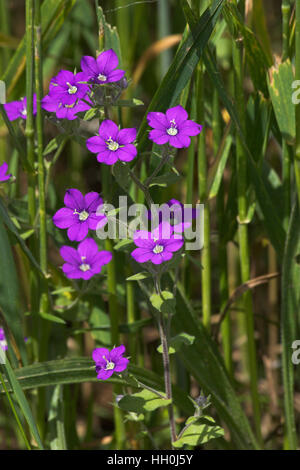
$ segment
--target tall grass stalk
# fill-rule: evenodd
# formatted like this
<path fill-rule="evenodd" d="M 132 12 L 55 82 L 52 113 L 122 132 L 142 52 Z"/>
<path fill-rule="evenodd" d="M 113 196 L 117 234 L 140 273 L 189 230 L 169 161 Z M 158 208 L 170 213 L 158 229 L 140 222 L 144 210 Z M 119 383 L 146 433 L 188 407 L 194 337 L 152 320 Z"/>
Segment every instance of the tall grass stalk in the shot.
<path fill-rule="evenodd" d="M 197 121 L 203 125 L 203 128 L 198 141 L 198 187 L 200 203 L 204 203 L 204 241 L 201 256 L 202 270 L 201 274 L 202 280 L 201 288 L 202 296 L 202 313 L 203 323 L 209 332 L 210 331 L 211 325 L 211 260 L 210 237 L 210 215 L 209 202 L 207 198 L 207 166 L 205 142 L 205 132 L 204 93 L 204 68 L 202 63 L 200 63 L 197 72 Z"/>
<path fill-rule="evenodd" d="M 289 220 L 289 216 L 291 211 L 291 163 L 293 158 L 293 154 L 292 147 L 288 145 L 285 139 L 283 137 L 282 144 L 282 177 L 284 192 L 284 212 L 285 216 L 284 225 L 287 230 Z M 290 0 L 282 0 L 282 61 L 288 60 L 289 56 L 289 31 L 290 9 Z"/>
<path fill-rule="evenodd" d="M 228 281 L 227 258 L 226 241 L 224 230 L 225 225 L 224 214 L 225 209 L 224 204 L 224 185 L 222 180 L 217 197 L 217 205 L 216 203 L 218 221 L 219 243 L 218 253 L 219 265 L 219 280 L 220 302 L 220 311 L 223 311 L 228 300 L 228 294 L 229 290 Z M 224 356 L 224 360 L 227 370 L 231 377 L 233 376 L 232 347 L 231 322 L 230 315 L 226 315 L 222 323 L 221 329 L 221 333 Z M 217 90 L 215 88 L 213 92 L 212 113 L 213 148 L 214 157 L 216 156 L 218 151 L 221 140 L 222 133 L 221 118 L 219 107 L 219 98 Z"/>
<path fill-rule="evenodd" d="M 248 187 L 247 182 L 247 157 L 237 132 L 236 134 L 236 151 L 237 173 L 238 221 L 238 232 L 240 259 L 241 279 L 242 283 L 249 281 L 250 277 L 250 259 L 248 233 L 247 210 L 247 191 Z M 249 370 L 251 395 L 254 421 L 258 441 L 262 443 L 261 430 L 261 420 L 259 399 L 258 386 L 256 348 L 254 336 L 254 319 L 252 297 L 251 292 L 247 291 L 243 296 L 243 303 L 245 319 L 245 330 L 247 338 L 247 361 Z M 233 57 L 235 96 L 236 104 L 242 128 L 245 130 L 245 107 L 243 85 L 243 70 L 241 44 L 233 40 Z"/>
<path fill-rule="evenodd" d="M 1 370 L 0 372 L 0 381 L 7 398 L 8 401 L 13 414 L 15 418 L 22 437 L 24 440 L 27 449 L 31 451 L 31 447 L 27 437 L 24 429 L 20 420 L 17 412 L 13 402 L 11 398 L 10 394 L 7 389 L 5 382 L 2 375 Z"/>
<path fill-rule="evenodd" d="M 299 203 L 300 205 L 300 104 L 296 104 L 296 133 L 295 156 L 294 168 L 295 172 L 295 178 L 297 191 Z M 296 24 L 295 29 L 296 27 L 295 36 L 295 80 L 300 80 L 300 4 L 299 0 L 296 0 Z"/>

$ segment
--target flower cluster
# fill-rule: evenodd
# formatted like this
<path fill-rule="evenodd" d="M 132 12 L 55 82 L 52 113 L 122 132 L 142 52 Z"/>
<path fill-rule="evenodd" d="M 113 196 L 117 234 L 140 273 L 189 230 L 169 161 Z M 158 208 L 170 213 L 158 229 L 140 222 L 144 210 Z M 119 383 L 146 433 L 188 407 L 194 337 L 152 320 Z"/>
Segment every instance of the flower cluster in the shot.
<path fill-rule="evenodd" d="M 124 344 L 114 348 L 110 351 L 105 348 L 97 348 L 93 351 L 92 355 L 93 359 L 96 364 L 96 368 L 97 378 L 101 380 L 106 380 L 111 377 L 114 372 L 119 373 L 123 371 L 127 368 L 129 363 L 129 359 L 124 357 L 125 349 Z"/>
<path fill-rule="evenodd" d="M 103 201 L 99 194 L 95 192 L 87 193 L 84 197 L 79 190 L 74 188 L 66 191 L 64 199 L 65 207 L 58 210 L 53 217 L 53 223 L 60 229 L 67 229 L 68 238 L 72 241 L 81 241 L 77 249 L 67 246 L 61 247 L 60 254 L 66 263 L 62 267 L 63 271 L 68 278 L 73 279 L 77 279 L 81 278 L 87 280 L 96 274 L 100 273 L 102 266 L 110 262 L 112 255 L 109 251 L 98 251 L 98 245 L 92 238 L 86 238 L 89 230 L 95 230 L 104 226 L 107 222 L 107 218 L 104 213 L 98 213 L 103 205 Z"/>

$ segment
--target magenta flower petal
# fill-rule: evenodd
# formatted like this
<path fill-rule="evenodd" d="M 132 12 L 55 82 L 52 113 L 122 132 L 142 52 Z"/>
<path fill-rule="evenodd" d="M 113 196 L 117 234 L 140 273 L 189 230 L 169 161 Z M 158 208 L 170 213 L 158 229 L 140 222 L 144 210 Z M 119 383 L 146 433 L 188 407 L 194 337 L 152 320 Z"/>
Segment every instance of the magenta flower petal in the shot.
<path fill-rule="evenodd" d="M 203 126 L 198 124 L 193 121 L 189 120 L 187 120 L 183 125 L 181 128 L 181 133 L 190 136 L 195 136 L 199 134 L 202 130 Z"/>
<path fill-rule="evenodd" d="M 118 66 L 118 59 L 117 55 L 112 48 L 108 50 L 103 52 L 96 59 L 98 67 L 98 71 L 99 69 L 103 75 L 107 75 L 114 69 Z"/>
<path fill-rule="evenodd" d="M 149 249 L 145 248 L 136 248 L 131 254 L 131 255 L 137 262 L 142 263 L 149 261 L 152 257 L 153 255 L 151 251 Z"/>
<path fill-rule="evenodd" d="M 164 131 L 165 131 L 169 124 L 169 122 L 167 119 L 165 114 L 161 112 L 149 112 L 147 116 L 147 119 L 150 126 L 156 129 L 160 129 Z"/>
<path fill-rule="evenodd" d="M 104 163 L 108 165 L 113 165 L 118 160 L 118 156 L 114 153 L 108 150 L 105 150 L 105 151 L 98 154 L 97 157 L 97 161 L 101 163 Z"/>
<path fill-rule="evenodd" d="M 89 227 L 88 228 L 88 224 L 82 224 L 78 221 L 73 224 L 73 225 L 69 227 L 67 232 L 68 238 L 72 241 L 80 241 L 84 239 L 87 236 Z"/>
<path fill-rule="evenodd" d="M 60 254 L 61 256 L 67 263 L 72 264 L 76 263 L 80 261 L 77 250 L 75 248 L 67 246 L 62 246 L 60 250 Z"/>
<path fill-rule="evenodd" d="M 69 208 L 62 208 L 57 211 L 53 217 L 53 222 L 58 228 L 63 229 L 67 228 L 71 225 L 77 222 L 78 216 L 77 218 L 75 214 L 74 216 L 73 210 Z"/>
<path fill-rule="evenodd" d="M 120 358 L 114 370 L 116 372 L 121 372 L 125 370 L 128 367 L 129 361 L 127 358 Z"/>
<path fill-rule="evenodd" d="M 99 134 L 105 141 L 109 139 L 115 140 L 116 139 L 119 132 L 119 128 L 118 127 L 113 121 L 109 120 L 104 120 L 101 124 L 99 130 Z"/>
<path fill-rule="evenodd" d="M 81 210 L 84 206 L 84 198 L 82 194 L 79 190 L 75 189 L 68 189 L 65 194 L 64 201 L 65 205 L 70 208 L 74 209 Z"/>
<path fill-rule="evenodd" d="M 9 165 L 5 162 L 3 162 L 3 163 L 0 167 L 0 182 L 4 182 L 10 179 L 12 175 L 11 174 L 7 174 L 8 166 Z"/>
<path fill-rule="evenodd" d="M 85 74 L 89 77 L 96 76 L 98 75 L 98 69 L 96 59 L 90 56 L 83 56 L 81 60 L 81 68 Z"/>
<path fill-rule="evenodd" d="M 98 373 L 97 378 L 101 380 L 106 380 L 110 378 L 114 372 L 114 370 L 109 370 L 101 369 Z"/>
<path fill-rule="evenodd" d="M 116 347 L 111 351 L 110 356 L 110 357 L 112 361 L 116 361 L 120 355 L 121 356 L 125 351 L 125 346 L 123 345 L 119 345 L 121 346 Z"/>
<path fill-rule="evenodd" d="M 127 128 L 119 131 L 118 136 L 118 143 L 121 145 L 129 144 L 133 142 L 136 139 L 137 131 L 135 128 Z"/>
<path fill-rule="evenodd" d="M 159 145 L 163 145 L 169 142 L 170 138 L 165 131 L 154 129 L 149 132 L 149 139 L 153 141 L 157 144 Z"/>
<path fill-rule="evenodd" d="M 174 119 L 179 126 L 182 122 L 187 120 L 188 118 L 188 114 L 184 108 L 180 105 L 179 105 L 177 106 L 176 106 L 167 110 L 166 112 L 166 116 L 169 122 L 173 121 Z"/>
<path fill-rule="evenodd" d="M 106 145 L 104 140 L 98 136 L 94 136 L 86 140 L 86 145 L 89 151 L 93 153 L 98 153 L 107 149 L 107 145 Z"/>
<path fill-rule="evenodd" d="M 135 158 L 137 154 L 137 150 L 135 146 L 131 144 L 127 144 L 125 148 L 122 148 L 118 149 L 117 154 L 118 159 L 121 161 L 127 162 L 131 161 Z"/>
<path fill-rule="evenodd" d="M 104 363 L 105 365 L 105 361 L 103 358 L 103 356 L 107 358 L 109 357 L 110 353 L 108 349 L 106 348 L 97 348 L 93 350 L 92 357 L 95 362 L 99 362 L 104 361 Z"/>
<path fill-rule="evenodd" d="M 107 80 L 109 82 L 117 82 L 121 80 L 124 76 L 125 75 L 125 71 L 120 69 L 116 70 L 115 70 L 108 73 Z"/>
<path fill-rule="evenodd" d="M 78 252 L 81 257 L 86 259 L 89 257 L 93 258 L 98 252 L 98 246 L 96 242 L 92 239 L 88 238 L 84 240 L 78 245 Z"/>
<path fill-rule="evenodd" d="M 173 137 L 172 135 L 169 139 L 169 141 L 170 145 L 176 148 L 180 148 L 189 147 L 191 141 L 189 137 L 186 135 L 182 135 L 181 133 Z"/>

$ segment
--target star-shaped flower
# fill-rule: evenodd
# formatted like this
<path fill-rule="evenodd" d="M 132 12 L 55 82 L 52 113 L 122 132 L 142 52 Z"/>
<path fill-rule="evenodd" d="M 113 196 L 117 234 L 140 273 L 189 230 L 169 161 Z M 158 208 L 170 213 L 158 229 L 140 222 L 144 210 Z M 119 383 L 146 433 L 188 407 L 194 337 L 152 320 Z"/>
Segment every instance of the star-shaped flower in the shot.
<path fill-rule="evenodd" d="M 123 356 L 125 349 L 124 345 L 121 345 L 109 351 L 109 350 L 105 348 L 97 348 L 93 350 L 92 357 L 96 364 L 97 378 L 101 380 L 106 380 L 111 377 L 114 372 L 118 373 L 124 371 L 128 366 L 129 360 Z"/>
<path fill-rule="evenodd" d="M 86 141 L 86 145 L 89 151 L 97 154 L 97 160 L 108 165 L 113 165 L 118 160 L 128 162 L 134 159 L 137 154 L 137 149 L 132 143 L 136 138 L 136 128 L 127 128 L 119 130 L 118 126 L 112 120 L 104 120 L 101 124 L 99 130 L 99 135 L 90 138 Z"/>
<path fill-rule="evenodd" d="M 4 104 L 4 108 L 8 117 L 9 121 L 13 121 L 19 118 L 26 120 L 27 118 L 27 99 L 28 98 L 24 97 L 17 101 L 14 101 Z M 33 115 L 36 115 L 37 109 L 36 93 L 33 96 Z"/>
<path fill-rule="evenodd" d="M 68 238 L 72 241 L 82 241 L 87 235 L 89 229 L 94 230 L 101 228 L 107 223 L 107 216 L 96 211 L 103 206 L 103 201 L 97 192 L 93 192 L 87 193 L 84 197 L 78 189 L 68 189 L 65 194 L 64 201 L 66 207 L 59 209 L 53 217 L 53 223 L 59 228 L 64 229 L 68 228 Z"/>
<path fill-rule="evenodd" d="M 108 251 L 98 251 L 98 245 L 92 238 L 87 238 L 78 245 L 77 251 L 75 248 L 68 246 L 62 246 L 60 250 L 61 257 L 67 262 L 62 267 L 64 274 L 71 279 L 77 279 L 81 278 L 85 280 L 89 280 L 93 276 L 100 273 L 103 265 L 108 264 L 112 258 L 112 254 Z"/>
<path fill-rule="evenodd" d="M 158 145 L 162 145 L 167 143 L 171 146 L 177 148 L 189 147 L 190 143 L 190 136 L 196 136 L 201 132 L 202 126 L 189 119 L 188 121 L 188 114 L 184 108 L 181 105 L 168 109 L 165 114 L 161 112 L 151 112 L 147 114 L 148 125 L 154 129 L 149 134 L 149 139 L 153 141 Z"/>
<path fill-rule="evenodd" d="M 69 71 L 65 70 L 61 70 L 56 76 L 52 78 L 50 83 L 49 90 L 49 94 L 50 98 L 58 103 L 62 103 L 64 105 L 70 105 L 83 98 L 84 98 L 89 90 L 87 83 L 87 79 L 86 75 L 82 72 L 75 74 Z"/>
<path fill-rule="evenodd" d="M 81 61 L 81 68 L 90 81 L 98 84 L 102 84 L 116 82 L 122 79 L 126 72 L 120 69 L 116 69 L 118 65 L 118 58 L 116 54 L 112 48 L 108 50 L 103 52 L 96 58 L 89 56 L 84 56 Z"/>
<path fill-rule="evenodd" d="M 159 226 L 150 232 L 142 230 L 135 232 L 133 238 L 134 242 L 137 247 L 130 255 L 139 263 L 144 263 L 149 261 L 154 264 L 158 265 L 166 261 L 168 261 L 172 258 L 174 253 L 182 248 L 184 241 L 182 237 L 177 234 L 175 236 L 173 232 L 173 228 L 168 222 L 162 222 Z"/>

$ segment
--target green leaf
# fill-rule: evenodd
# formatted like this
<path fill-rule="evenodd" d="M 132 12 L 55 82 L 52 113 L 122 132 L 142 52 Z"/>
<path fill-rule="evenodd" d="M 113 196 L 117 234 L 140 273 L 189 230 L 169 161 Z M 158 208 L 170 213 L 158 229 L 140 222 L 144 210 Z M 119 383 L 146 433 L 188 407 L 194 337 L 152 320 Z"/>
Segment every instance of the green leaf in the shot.
<path fill-rule="evenodd" d="M 118 161 L 114 164 L 113 169 L 113 174 L 118 184 L 126 191 L 128 191 L 131 182 L 129 172 L 129 167 L 127 164 L 120 161 Z"/>
<path fill-rule="evenodd" d="M 44 273 L 42 272 L 40 267 L 38 263 L 27 246 L 23 239 L 18 232 L 18 231 L 14 224 L 11 220 L 8 214 L 7 210 L 2 201 L 0 197 L 0 219 L 1 221 L 1 218 L 7 227 L 13 234 L 17 239 L 24 253 L 25 253 L 29 260 L 42 276 L 44 276 Z"/>
<path fill-rule="evenodd" d="M 152 275 L 148 272 L 140 272 L 125 279 L 128 281 L 138 281 L 152 277 L 150 276 Z"/>
<path fill-rule="evenodd" d="M 162 291 L 161 294 L 152 294 L 150 298 L 150 301 L 154 308 L 163 313 L 174 313 L 175 305 L 176 307 L 176 302 L 174 297 L 172 293 L 168 291 Z"/>
<path fill-rule="evenodd" d="M 97 378 L 95 370 L 95 363 L 89 357 L 79 357 L 75 358 L 67 358 L 41 363 L 36 363 L 19 369 L 15 369 L 14 371 L 20 385 L 24 390 L 33 388 L 46 387 L 59 384 L 70 384 L 88 382 L 96 382 L 102 384 Z M 154 389 L 160 391 L 163 395 L 165 388 L 164 381 L 161 376 L 153 372 L 137 366 L 130 364 L 128 368 L 128 372 L 146 385 Z M 194 412 L 194 408 L 187 396 L 185 392 L 175 385 L 173 387 L 173 401 L 185 414 L 190 415 Z M 128 383 L 124 376 L 120 377 L 115 374 L 105 382 L 107 383 L 118 384 L 128 386 L 132 386 L 129 376 Z M 0 394 L 4 392 L 0 383 Z M 12 390 L 8 382 L 7 386 L 10 391 Z"/>
<path fill-rule="evenodd" d="M 84 121 L 88 121 L 96 117 L 97 113 L 98 113 L 98 109 L 96 108 L 90 108 L 84 115 L 83 119 Z"/>
<path fill-rule="evenodd" d="M 186 333 L 181 333 L 170 339 L 169 344 L 169 354 L 173 354 L 179 351 L 183 345 L 187 345 L 188 346 L 193 344 L 195 339 L 195 337 Z M 156 350 L 160 353 L 164 352 L 162 350 L 162 345 L 160 345 Z"/>
<path fill-rule="evenodd" d="M 5 270 L 5 276 L 4 271 L 0 278 L 0 307 L 5 320 L 15 339 L 21 354 L 23 360 L 25 364 L 27 363 L 25 346 L 22 331 L 22 314 L 19 295 L 19 283 L 11 247 L 6 230 L 0 218 L 0 255 L 2 270 Z"/>
<path fill-rule="evenodd" d="M 115 245 L 114 245 L 113 249 L 116 250 L 122 250 L 122 251 L 132 246 L 134 242 L 133 241 L 132 239 L 123 239 Z"/>
<path fill-rule="evenodd" d="M 130 100 L 120 100 L 113 104 L 113 106 L 124 107 L 128 107 L 133 108 L 131 107 L 136 107 L 144 105 L 143 101 L 142 101 L 138 99 L 134 98 Z"/>
<path fill-rule="evenodd" d="M 24 393 L 16 377 L 15 372 L 11 367 L 7 357 L 5 363 L 3 366 L 10 384 L 12 390 L 14 394 L 18 404 L 27 422 L 32 435 L 34 438 L 39 448 L 39 449 L 43 449 L 43 445 L 40 436 L 34 419 L 29 405 Z"/>
<path fill-rule="evenodd" d="M 153 178 L 150 183 L 149 187 L 155 186 L 166 187 L 170 185 L 178 183 L 178 181 L 182 179 L 182 176 L 177 174 L 173 172 L 171 174 L 171 172 Z"/>
<path fill-rule="evenodd" d="M 209 193 L 209 200 L 217 196 L 219 189 L 223 176 L 224 170 L 229 156 L 232 143 L 232 137 L 229 135 L 226 140 L 223 150 L 220 154 L 219 158 L 217 158 L 212 167 L 209 173 L 208 180 L 208 187 L 210 188 Z"/>
<path fill-rule="evenodd" d="M 295 106 L 292 101 L 291 96 L 292 84 L 294 80 L 292 65 L 289 59 L 275 67 L 272 67 L 269 72 L 269 79 L 268 83 L 270 95 L 278 125 L 283 137 L 289 144 L 293 144 L 296 132 L 295 123 Z"/>
<path fill-rule="evenodd" d="M 207 424 L 199 423 L 189 425 L 182 435 L 179 439 L 172 443 L 173 447 L 180 448 L 184 446 L 184 445 L 197 446 L 205 443 L 212 439 L 215 439 L 224 436 L 224 431 L 221 427 L 217 426 L 211 426 Z"/>
<path fill-rule="evenodd" d="M 126 411 L 131 411 L 140 414 L 142 414 L 147 411 L 151 412 L 161 407 L 168 406 L 172 401 L 165 398 L 160 397 L 156 394 L 144 388 L 143 390 L 132 395 L 126 395 L 118 402 L 118 406 L 122 409 Z"/>
<path fill-rule="evenodd" d="M 299 339 L 300 309 L 300 266 L 299 262 L 300 248 L 300 226 L 299 207 L 296 202 L 291 215 L 283 259 L 281 293 L 282 291 L 281 312 L 281 326 L 282 348 L 282 367 L 284 391 L 284 403 L 286 426 L 287 435 L 290 449 L 297 449 L 298 445 L 298 440 L 295 422 L 294 399 L 294 375 L 293 364 L 291 358 L 291 347 L 294 340 Z"/>
<path fill-rule="evenodd" d="M 64 412 L 63 391 L 62 386 L 58 385 L 54 388 L 50 403 L 50 408 L 49 413 L 48 420 L 50 431 L 50 446 L 51 450 L 67 450 L 67 446 L 65 433 L 64 418 Z"/>

